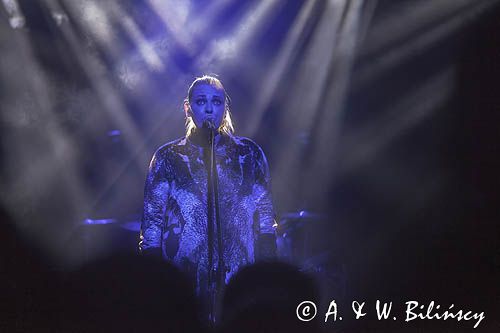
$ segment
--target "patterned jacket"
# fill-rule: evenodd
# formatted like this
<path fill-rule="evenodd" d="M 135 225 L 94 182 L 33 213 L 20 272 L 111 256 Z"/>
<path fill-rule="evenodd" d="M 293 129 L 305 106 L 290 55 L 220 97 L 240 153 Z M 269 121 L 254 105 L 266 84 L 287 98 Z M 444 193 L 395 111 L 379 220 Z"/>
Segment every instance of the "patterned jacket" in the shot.
<path fill-rule="evenodd" d="M 188 137 L 184 137 L 164 145 L 155 152 L 151 161 L 145 185 L 144 207 L 139 248 L 142 253 L 154 252 L 161 253 L 164 258 L 176 264 L 193 279 L 198 294 L 205 295 L 210 288 L 208 284 L 208 271 L 218 269 L 217 241 L 213 243 L 214 255 L 212 267 L 208 267 L 207 200 L 208 148 L 196 133 Z M 218 134 L 215 138 L 215 156 L 218 178 L 220 220 L 222 233 L 224 273 L 225 284 L 241 266 L 253 263 L 257 258 L 273 256 L 275 250 L 274 225 L 274 216 L 270 188 L 270 178 L 269 169 L 264 153 L 258 145 L 248 138 Z"/>

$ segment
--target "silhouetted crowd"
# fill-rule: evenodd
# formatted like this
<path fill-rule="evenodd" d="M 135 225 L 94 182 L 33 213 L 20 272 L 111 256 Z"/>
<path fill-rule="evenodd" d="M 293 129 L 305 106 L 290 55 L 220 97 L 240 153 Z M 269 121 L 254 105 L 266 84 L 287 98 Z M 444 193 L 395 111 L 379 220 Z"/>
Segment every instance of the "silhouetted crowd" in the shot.
<path fill-rule="evenodd" d="M 314 332 L 320 330 L 317 322 L 302 322 L 296 318 L 296 307 L 302 300 L 317 300 L 318 292 L 314 279 L 289 264 L 265 262 L 245 267 L 231 279 L 225 290 L 220 321 L 214 326 L 201 316 L 201 303 L 195 295 L 192 282 L 176 267 L 164 261 L 154 258 L 129 255 L 116 255 L 89 263 L 75 270 L 50 269 L 39 257 L 36 251 L 12 225 L 4 225 L 0 238 L 3 249 L 0 261 L 2 271 L 0 321 L 0 332 Z"/>

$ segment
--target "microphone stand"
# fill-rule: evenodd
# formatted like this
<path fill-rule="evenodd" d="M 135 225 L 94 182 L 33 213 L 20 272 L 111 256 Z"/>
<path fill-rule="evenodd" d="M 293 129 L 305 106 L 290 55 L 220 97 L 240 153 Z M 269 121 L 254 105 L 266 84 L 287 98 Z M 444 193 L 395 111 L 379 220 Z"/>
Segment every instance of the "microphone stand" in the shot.
<path fill-rule="evenodd" d="M 208 256 L 209 270 L 208 281 L 210 293 L 209 305 L 210 319 L 214 325 L 219 316 L 219 313 L 222 293 L 221 293 L 225 278 L 224 275 L 225 270 L 223 258 L 222 229 L 221 229 L 218 188 L 218 175 L 216 165 L 214 143 L 214 129 L 210 126 L 209 133 L 209 145 L 210 149 L 209 156 L 210 160 L 209 165 L 209 169 L 207 175 L 207 195 L 208 221 L 207 219 L 208 235 Z M 218 262 L 217 269 L 213 268 L 214 244 L 214 229 L 216 230 Z M 215 214 L 215 222 L 214 219 L 214 212 Z"/>

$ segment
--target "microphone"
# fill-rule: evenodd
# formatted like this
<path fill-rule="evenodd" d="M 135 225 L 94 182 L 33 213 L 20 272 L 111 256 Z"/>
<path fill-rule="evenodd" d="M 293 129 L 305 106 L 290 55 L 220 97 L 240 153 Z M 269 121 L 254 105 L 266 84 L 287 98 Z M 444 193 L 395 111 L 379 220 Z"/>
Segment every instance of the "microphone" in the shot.
<path fill-rule="evenodd" d="M 213 120 L 211 119 L 206 119 L 203 123 L 202 127 L 209 130 L 214 131 L 215 129 L 215 125 Z"/>

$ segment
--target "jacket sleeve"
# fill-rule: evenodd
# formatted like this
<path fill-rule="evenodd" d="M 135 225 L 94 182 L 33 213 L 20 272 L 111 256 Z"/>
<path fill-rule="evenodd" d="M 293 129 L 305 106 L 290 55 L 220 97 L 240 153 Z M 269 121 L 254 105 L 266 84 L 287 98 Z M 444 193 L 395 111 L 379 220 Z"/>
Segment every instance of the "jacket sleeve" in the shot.
<path fill-rule="evenodd" d="M 254 215 L 255 221 L 258 228 L 258 233 L 256 259 L 270 259 L 276 256 L 275 218 L 272 201 L 271 186 L 271 180 L 268 163 L 264 154 L 261 148 L 257 146 L 257 148 L 254 154 L 255 166 L 255 181 L 253 189 L 253 193 L 256 206 L 256 211 Z"/>
<path fill-rule="evenodd" d="M 169 189 L 169 184 L 166 175 L 167 174 L 165 157 L 157 151 L 153 156 L 151 161 L 146 179 L 144 193 L 144 206 L 141 224 L 139 248 L 139 253 L 147 255 L 161 255 L 161 248 L 162 238 L 165 222 L 165 214 Z"/>

